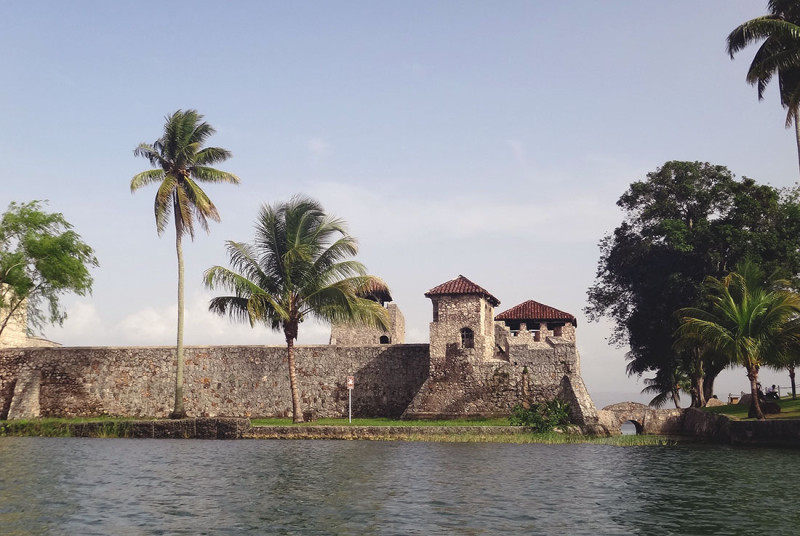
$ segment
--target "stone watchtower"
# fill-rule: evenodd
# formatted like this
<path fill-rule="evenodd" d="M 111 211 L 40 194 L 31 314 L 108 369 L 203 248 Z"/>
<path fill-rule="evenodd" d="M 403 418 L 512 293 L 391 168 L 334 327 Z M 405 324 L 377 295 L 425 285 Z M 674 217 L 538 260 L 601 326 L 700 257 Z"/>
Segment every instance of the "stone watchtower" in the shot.
<path fill-rule="evenodd" d="M 381 304 L 388 311 L 390 326 L 388 333 L 376 328 L 347 324 L 335 324 L 331 326 L 330 344 L 344 346 L 359 346 L 385 344 L 404 344 L 405 324 L 404 317 L 396 303 L 391 303 L 392 297 L 385 288 L 376 288 L 366 292 L 362 297 L 366 298 Z"/>
<path fill-rule="evenodd" d="M 460 274 L 456 279 L 448 281 L 429 290 L 424 295 L 431 299 L 433 307 L 433 320 L 430 324 L 430 356 L 432 368 L 443 365 L 447 359 L 457 357 L 470 363 L 480 363 L 493 359 L 495 343 L 494 308 L 501 302 L 486 290 Z"/>

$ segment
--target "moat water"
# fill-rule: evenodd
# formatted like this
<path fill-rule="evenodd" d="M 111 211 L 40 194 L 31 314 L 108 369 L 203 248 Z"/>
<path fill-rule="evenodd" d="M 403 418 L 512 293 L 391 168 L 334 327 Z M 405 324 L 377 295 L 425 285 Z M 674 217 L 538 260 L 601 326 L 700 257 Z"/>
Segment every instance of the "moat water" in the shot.
<path fill-rule="evenodd" d="M 260 534 L 460 534 L 657 535 L 748 534 L 787 535 L 800 533 L 797 491 L 800 478 L 800 455 L 797 451 L 703 446 L 645 447 L 616 447 L 593 445 L 536 445 L 329 441 L 230 441 L 0 438 L 0 533 L 5 535 L 52 534 L 87 535 Z"/>

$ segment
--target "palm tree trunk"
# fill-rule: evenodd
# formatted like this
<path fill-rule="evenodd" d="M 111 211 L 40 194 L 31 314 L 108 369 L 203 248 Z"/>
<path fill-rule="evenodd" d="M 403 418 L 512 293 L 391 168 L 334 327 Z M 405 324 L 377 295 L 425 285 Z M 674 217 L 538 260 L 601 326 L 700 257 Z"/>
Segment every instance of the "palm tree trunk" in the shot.
<path fill-rule="evenodd" d="M 800 108 L 795 110 L 794 118 L 797 148 L 798 148 L 798 161 L 800 165 L 800 123 L 797 122 L 800 117 Z"/>
<path fill-rule="evenodd" d="M 792 394 L 792 399 L 796 401 L 796 397 L 795 374 L 795 369 L 794 365 L 789 365 L 788 369 L 789 371 L 789 375 L 791 384 Z"/>
<path fill-rule="evenodd" d="M 178 263 L 178 308 L 177 331 L 177 343 L 176 354 L 177 360 L 174 408 L 169 417 L 173 419 L 181 419 L 186 417 L 184 405 L 184 348 L 183 344 L 184 326 L 184 261 L 181 242 L 181 230 L 176 212 L 176 247 Z"/>
<path fill-rule="evenodd" d="M 292 402 L 293 423 L 302 423 L 304 420 L 300 401 L 298 385 L 296 373 L 294 346 L 294 336 L 289 330 L 285 329 L 286 340 L 287 344 L 287 357 L 289 369 L 290 386 Z"/>
<path fill-rule="evenodd" d="M 754 416 L 760 420 L 765 420 L 765 418 L 762 410 L 760 404 L 758 389 L 758 380 L 757 382 L 758 369 L 754 368 L 748 367 L 747 371 L 747 375 L 750 381 L 751 387 L 751 404 L 748 416 L 750 417 Z"/>
<path fill-rule="evenodd" d="M 671 389 L 671 393 L 673 401 L 674 404 L 676 409 L 680 409 L 680 393 L 679 389 L 676 387 Z"/>

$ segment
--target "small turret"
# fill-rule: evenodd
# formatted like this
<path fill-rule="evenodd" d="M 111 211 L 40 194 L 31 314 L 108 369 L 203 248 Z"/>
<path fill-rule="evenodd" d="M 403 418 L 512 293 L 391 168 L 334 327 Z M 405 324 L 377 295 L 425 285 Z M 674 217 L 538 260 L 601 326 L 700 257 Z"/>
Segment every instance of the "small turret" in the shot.
<path fill-rule="evenodd" d="M 494 350 L 494 307 L 500 304 L 499 300 L 483 288 L 461 275 L 435 287 L 426 292 L 425 296 L 431 299 L 433 306 L 433 320 L 430 325 L 431 366 L 444 363 L 449 355 L 457 356 L 469 362 L 480 362 L 492 359 Z"/>

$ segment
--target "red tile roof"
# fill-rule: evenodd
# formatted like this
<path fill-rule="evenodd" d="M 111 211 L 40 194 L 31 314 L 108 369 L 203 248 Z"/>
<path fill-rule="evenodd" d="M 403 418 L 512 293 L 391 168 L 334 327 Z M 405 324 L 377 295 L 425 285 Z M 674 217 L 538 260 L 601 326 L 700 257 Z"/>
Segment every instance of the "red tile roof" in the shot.
<path fill-rule="evenodd" d="M 570 314 L 532 300 L 525 302 L 500 313 L 494 318 L 497 320 L 530 320 L 545 321 L 564 320 L 572 322 L 574 326 L 577 326 L 576 318 Z"/>
<path fill-rule="evenodd" d="M 446 282 L 431 289 L 423 295 L 429 298 L 438 295 L 479 295 L 485 297 L 491 305 L 496 306 L 500 304 L 500 301 L 486 290 L 460 274 L 457 278 Z"/>

